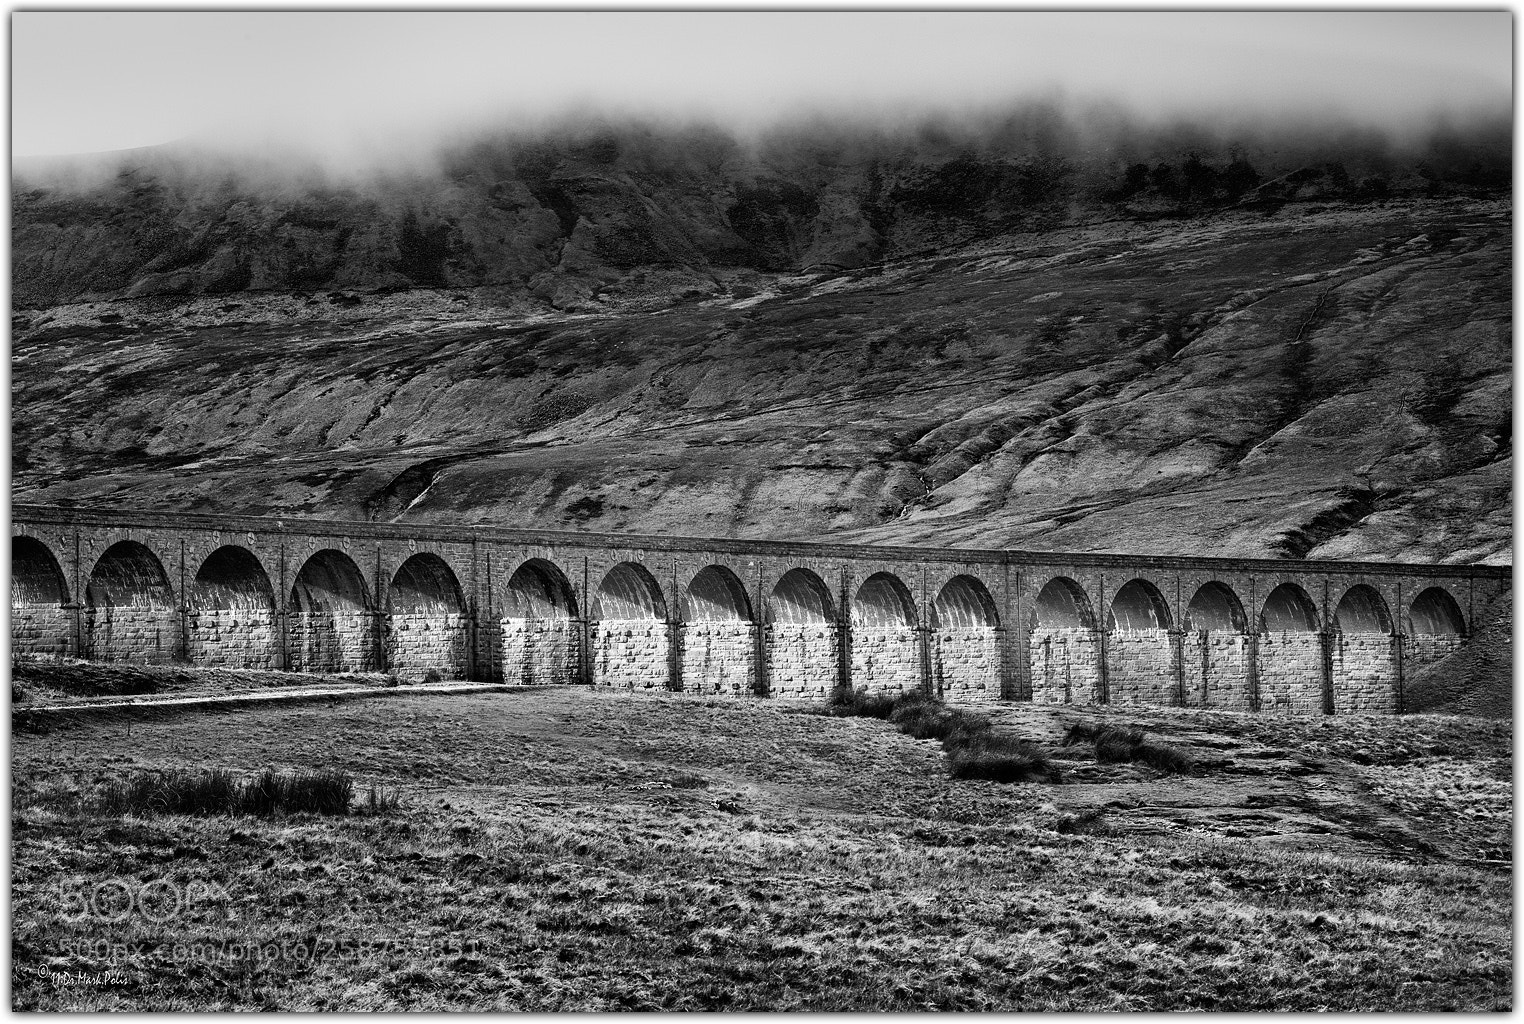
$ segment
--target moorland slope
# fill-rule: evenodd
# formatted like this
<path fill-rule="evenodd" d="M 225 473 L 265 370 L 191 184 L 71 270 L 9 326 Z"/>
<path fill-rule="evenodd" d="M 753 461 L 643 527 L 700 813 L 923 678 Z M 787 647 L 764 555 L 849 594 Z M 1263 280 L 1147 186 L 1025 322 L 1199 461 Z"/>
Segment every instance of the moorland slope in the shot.
<path fill-rule="evenodd" d="M 1141 552 L 1498 562 L 1511 558 L 1511 208 L 1505 200 L 1414 198 L 1377 203 L 1329 203 L 1003 233 L 849 271 L 715 273 L 679 296 L 660 273 L 587 311 L 560 310 L 521 290 L 492 287 L 146 296 L 18 309 L 13 328 L 13 490 L 17 500 L 705 535 L 844 539 Z"/>

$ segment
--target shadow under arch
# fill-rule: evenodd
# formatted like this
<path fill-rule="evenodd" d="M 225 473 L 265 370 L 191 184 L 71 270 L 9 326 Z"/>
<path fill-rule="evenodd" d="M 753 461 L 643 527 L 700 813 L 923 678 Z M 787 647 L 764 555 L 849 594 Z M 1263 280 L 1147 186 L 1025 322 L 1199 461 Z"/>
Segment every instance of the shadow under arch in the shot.
<path fill-rule="evenodd" d="M 110 546 L 100 557 L 91 571 L 85 591 L 87 631 L 86 656 L 95 660 L 160 663 L 181 656 L 182 620 L 176 609 L 175 595 L 160 559 L 143 543 L 126 539 Z"/>
<path fill-rule="evenodd" d="M 982 582 L 972 576 L 960 574 L 949 580 L 940 590 L 931 607 L 931 624 L 934 629 L 959 628 L 999 627 L 999 616 L 994 600 Z"/>
<path fill-rule="evenodd" d="M 294 580 L 289 600 L 293 609 L 300 612 L 320 612 L 363 611 L 371 608 L 371 599 L 363 575 L 354 561 L 345 553 L 336 549 L 323 549 L 314 553 L 303 563 Z"/>
<path fill-rule="evenodd" d="M 374 632 L 371 595 L 356 563 L 345 553 L 336 549 L 321 549 L 309 557 L 301 566 L 293 582 L 289 597 L 291 613 L 288 617 L 290 641 L 287 652 L 295 670 L 321 672 L 373 670 L 376 666 L 378 639 Z"/>
<path fill-rule="evenodd" d="M 1135 578 L 1124 584 L 1117 592 L 1111 603 L 1107 616 L 1107 631 L 1126 630 L 1169 630 L 1172 625 L 1172 618 L 1167 602 L 1154 584 L 1142 578 Z"/>
<path fill-rule="evenodd" d="M 1225 632 L 1244 633 L 1247 628 L 1247 617 L 1240 599 L 1232 588 L 1220 581 L 1210 581 L 1199 587 L 1189 603 L 1185 615 L 1184 628 L 1189 632 Z"/>
<path fill-rule="evenodd" d="M 1260 633 L 1316 632 L 1318 628 L 1317 608 L 1305 591 L 1297 583 L 1281 583 L 1266 598 L 1262 606 L 1259 618 L 1259 629 Z"/>
<path fill-rule="evenodd" d="M 11 562 L 11 606 L 62 606 L 69 603 L 68 585 L 60 563 L 43 541 L 24 535 L 13 535 Z"/>
<path fill-rule="evenodd" d="M 204 610 L 263 609 L 273 610 L 275 604 L 274 589 L 267 573 L 257 557 L 245 548 L 235 545 L 226 545 L 216 549 L 203 561 L 194 578 L 189 604 L 194 608 Z"/>
<path fill-rule="evenodd" d="M 1392 620 L 1385 601 L 1378 591 L 1366 584 L 1357 584 L 1346 591 L 1333 611 L 1333 624 L 1336 630 L 1342 633 L 1359 633 L 1390 634 L 1392 630 Z"/>
<path fill-rule="evenodd" d="M 564 573 L 551 561 L 541 558 L 531 558 L 519 565 L 508 580 L 504 613 L 507 618 L 550 620 L 576 619 L 578 615 L 577 602 L 573 588 Z"/>
<path fill-rule="evenodd" d="M 606 574 L 599 586 L 591 603 L 591 617 L 598 620 L 666 620 L 666 603 L 660 588 L 652 574 L 638 563 L 624 562 L 617 565 Z"/>
<path fill-rule="evenodd" d="M 174 608 L 174 594 L 168 576 L 157 556 L 146 546 L 136 541 L 127 540 L 114 543 L 100 556 L 92 570 L 86 589 L 86 605 L 93 607 L 129 607 L 165 610 Z"/>
<path fill-rule="evenodd" d="M 719 565 L 710 565 L 696 573 L 686 588 L 681 615 L 685 622 L 718 622 L 753 621 L 751 605 L 744 586 L 730 569 Z"/>
<path fill-rule="evenodd" d="M 878 572 L 869 576 L 858 589 L 852 603 L 852 621 L 855 626 L 868 627 L 913 627 L 917 620 L 914 602 L 908 589 L 898 577 L 889 572 Z"/>
<path fill-rule="evenodd" d="M 1431 586 L 1418 594 L 1409 605 L 1407 633 L 1419 635 L 1466 635 L 1467 629 L 1465 619 L 1457 602 L 1447 590 L 1438 586 Z"/>
<path fill-rule="evenodd" d="M 835 619 L 831 592 L 817 574 L 805 568 L 792 568 L 782 576 L 772 589 L 766 603 L 766 621 L 791 624 L 828 623 Z"/>
<path fill-rule="evenodd" d="M 1095 620 L 1089 600 L 1082 587 L 1073 579 L 1060 576 L 1049 580 L 1038 593 L 1031 614 L 1031 626 L 1035 628 L 1094 628 Z"/>
<path fill-rule="evenodd" d="M 389 611 L 402 614 L 460 614 L 466 612 L 467 604 L 455 573 L 441 556 L 428 552 L 421 552 L 412 555 L 399 567 L 392 580 L 387 592 L 387 606 Z"/>
<path fill-rule="evenodd" d="M 13 535 L 11 565 L 11 644 L 13 652 L 60 656 L 69 652 L 74 623 L 67 580 L 60 563 L 44 542 L 29 536 Z"/>

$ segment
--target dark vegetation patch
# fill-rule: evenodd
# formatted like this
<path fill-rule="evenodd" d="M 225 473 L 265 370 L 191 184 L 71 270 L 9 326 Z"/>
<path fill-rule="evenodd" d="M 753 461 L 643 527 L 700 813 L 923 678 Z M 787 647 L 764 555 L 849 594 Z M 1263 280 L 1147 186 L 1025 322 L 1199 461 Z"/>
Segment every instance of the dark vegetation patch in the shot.
<path fill-rule="evenodd" d="M 126 778 L 105 778 L 89 789 L 49 786 L 19 791 L 17 804 L 91 816 L 150 815 L 187 815 L 201 817 L 217 815 L 269 817 L 301 813 L 335 816 L 348 814 L 355 792 L 354 778 L 345 771 L 330 769 L 279 772 L 271 768 L 243 779 L 226 768 L 206 770 L 176 769 L 138 772 Z M 361 801 L 364 809 L 375 811 L 395 809 L 399 801 L 395 791 L 372 785 Z"/>
<path fill-rule="evenodd" d="M 1022 738 L 994 733 L 988 717 L 950 706 L 924 693 L 872 694 L 859 690 L 839 689 L 827 700 L 826 713 L 839 717 L 852 716 L 885 719 L 913 738 L 939 740 L 947 754 L 949 773 L 954 779 L 979 779 L 996 782 L 1061 781 L 1061 772 L 1039 745 Z"/>
<path fill-rule="evenodd" d="M 567 516 L 578 521 L 585 521 L 601 517 L 605 512 L 605 506 L 601 497 L 595 496 L 584 496 L 570 503 L 567 507 Z"/>
<path fill-rule="evenodd" d="M 1271 549 L 1282 558 L 1302 559 L 1320 545 L 1346 532 L 1356 524 L 1378 511 L 1380 500 L 1390 495 L 1367 487 L 1345 487 L 1338 491 L 1334 505 L 1317 513 L 1305 522 L 1283 532 L 1272 542 Z"/>
<path fill-rule="evenodd" d="M 1187 753 L 1167 744 L 1149 740 L 1144 730 L 1078 723 L 1070 727 L 1064 739 L 1065 747 L 1087 742 L 1092 745 L 1098 763 L 1141 763 L 1165 772 L 1176 774 L 1188 774 L 1194 767 L 1192 759 Z"/>

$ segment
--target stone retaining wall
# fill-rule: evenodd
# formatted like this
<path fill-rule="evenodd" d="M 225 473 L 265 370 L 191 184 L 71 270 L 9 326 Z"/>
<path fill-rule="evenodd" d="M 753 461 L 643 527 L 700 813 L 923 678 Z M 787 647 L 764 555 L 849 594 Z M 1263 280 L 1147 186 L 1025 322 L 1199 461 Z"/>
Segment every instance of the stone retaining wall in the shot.
<path fill-rule="evenodd" d="M 272 669 L 278 666 L 279 652 L 276 617 L 270 609 L 243 608 L 233 609 L 192 611 L 188 617 L 188 640 L 192 662 L 198 665 L 229 668 Z"/>
<path fill-rule="evenodd" d="M 1232 711 L 1247 711 L 1251 710 L 1249 669 L 1250 653 L 1250 637 L 1239 633 L 1194 631 L 1185 634 L 1182 639 L 1182 665 L 1184 672 L 1186 706 L 1215 708 Z"/>
<path fill-rule="evenodd" d="M 593 685 L 606 688 L 633 690 L 664 690 L 670 688 L 669 651 L 669 627 L 666 623 L 649 620 L 600 620 L 590 624 L 590 643 L 593 666 Z"/>
<path fill-rule="evenodd" d="M 85 611 L 85 658 L 104 662 L 129 662 L 161 664 L 177 660 L 180 656 L 181 622 L 177 610 L 129 606 L 88 607 Z"/>
<path fill-rule="evenodd" d="M 1174 646 L 1169 631 L 1156 629 L 1114 630 L 1106 636 L 1106 658 L 1109 702 L 1113 704 L 1133 704 L 1177 707 L 1179 703 L 1177 668 Z"/>
<path fill-rule="evenodd" d="M 11 648 L 13 653 L 61 656 L 68 654 L 69 641 L 73 628 L 73 611 L 58 605 L 13 604 L 11 618 Z"/>
<path fill-rule="evenodd" d="M 824 699 L 838 686 L 838 629 L 833 623 L 773 623 L 766 627 L 768 665 L 767 678 L 769 695 L 794 698 Z"/>
<path fill-rule="evenodd" d="M 1031 632 L 1029 646 L 1033 701 L 1040 703 L 1096 703 L 1099 695 L 1099 636 L 1092 630 L 1081 627 L 1037 628 Z"/>
<path fill-rule="evenodd" d="M 1319 634 L 1310 632 L 1263 633 L 1258 640 L 1259 655 L 1258 684 L 1261 712 L 1315 715 L 1323 713 L 1322 682 L 1322 654 Z"/>
<path fill-rule="evenodd" d="M 933 691 L 950 703 L 981 703 L 998 701 L 1001 697 L 1000 668 L 1000 633 L 993 627 L 940 628 L 934 635 L 932 677 Z"/>
<path fill-rule="evenodd" d="M 757 690 L 756 655 L 757 627 L 752 623 L 741 621 L 690 623 L 682 627 L 682 688 L 684 692 L 741 696 L 755 695 Z"/>
<path fill-rule="evenodd" d="M 853 688 L 873 693 L 891 693 L 915 691 L 921 689 L 921 665 L 917 633 L 912 627 L 877 626 L 854 626 L 851 633 L 852 645 L 851 681 Z"/>

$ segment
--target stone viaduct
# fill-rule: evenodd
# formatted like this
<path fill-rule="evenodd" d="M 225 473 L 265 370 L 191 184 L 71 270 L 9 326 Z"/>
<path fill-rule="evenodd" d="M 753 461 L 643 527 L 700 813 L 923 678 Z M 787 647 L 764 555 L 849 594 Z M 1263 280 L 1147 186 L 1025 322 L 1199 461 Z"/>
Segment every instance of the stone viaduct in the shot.
<path fill-rule="evenodd" d="M 702 539 L 45 507 L 12 505 L 12 650 L 114 661 L 182 663 L 313 672 L 387 671 L 414 678 L 435 669 L 446 678 L 745 696 L 821 697 L 841 685 L 889 692 L 922 689 L 956 702 L 1133 703 L 1311 714 L 1403 711 L 1403 678 L 1459 647 L 1483 607 L 1509 587 L 1509 567 L 1123 556 Z"/>

